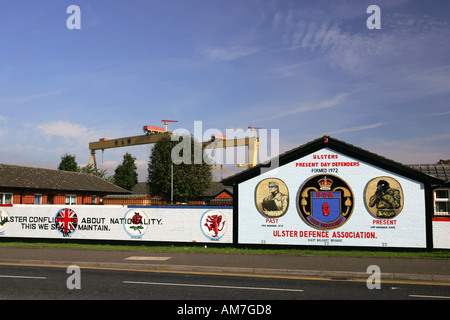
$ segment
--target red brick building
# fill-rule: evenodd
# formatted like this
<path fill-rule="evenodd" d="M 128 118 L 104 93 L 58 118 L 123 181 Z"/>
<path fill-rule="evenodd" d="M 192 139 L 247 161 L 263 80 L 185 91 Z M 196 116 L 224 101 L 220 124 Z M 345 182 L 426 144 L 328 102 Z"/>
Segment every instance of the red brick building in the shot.
<path fill-rule="evenodd" d="M 147 183 L 143 182 L 139 182 L 133 189 L 131 194 L 124 195 L 124 194 L 109 195 L 104 198 L 104 204 L 117 205 L 142 205 L 146 206 L 155 205 L 160 206 L 170 204 L 161 200 L 160 196 L 151 197 L 148 190 Z M 183 204 L 181 205 L 201 206 L 205 205 L 216 206 L 233 206 L 233 192 L 232 187 L 226 186 L 219 182 L 213 182 L 210 188 L 206 190 L 205 194 L 195 199 L 191 199 L 184 203 L 175 203 L 178 205 Z"/>
<path fill-rule="evenodd" d="M 63 204 L 72 205 L 95 204 L 101 204 L 104 196 L 114 194 L 130 194 L 130 192 L 91 174 L 39 168 L 19 166 L 15 165 L 0 164 L 0 205 L 21 204 Z"/>

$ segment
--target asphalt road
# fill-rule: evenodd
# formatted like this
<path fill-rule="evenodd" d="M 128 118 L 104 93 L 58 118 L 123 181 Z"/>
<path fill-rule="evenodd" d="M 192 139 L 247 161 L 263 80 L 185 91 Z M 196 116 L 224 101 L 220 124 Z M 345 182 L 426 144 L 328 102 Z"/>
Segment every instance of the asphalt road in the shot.
<path fill-rule="evenodd" d="M 166 252 L 127 250 L 86 250 L 55 248 L 26 248 L 0 247 L 0 263 L 66 266 L 73 264 L 80 266 L 122 269 L 138 269 L 168 271 L 179 271 L 258 275 L 266 275 L 296 277 L 307 277 L 339 279 L 367 279 L 368 275 L 367 271 L 370 266 L 378 266 L 383 282 L 410 281 L 420 281 L 450 284 L 450 259 L 425 259 L 362 257 L 279 255 L 249 254 L 230 254 Z"/>
<path fill-rule="evenodd" d="M 44 248 L 16 248 L 0 247 L 0 299 L 15 300 L 88 300 L 92 301 L 107 300 L 152 300 L 158 307 L 162 301 L 171 301 L 170 309 L 176 308 L 183 302 L 214 301 L 220 303 L 242 301 L 246 303 L 260 302 L 286 311 L 296 307 L 294 300 L 324 301 L 381 300 L 386 301 L 428 299 L 450 301 L 450 259 L 397 259 L 319 256 L 213 254 L 193 254 L 189 253 L 113 250 L 87 250 Z M 381 272 L 378 279 L 379 288 L 368 289 L 367 280 L 372 274 L 367 272 L 368 266 L 377 266 Z M 215 308 L 223 308 L 222 304 L 214 304 Z M 76 266 L 73 270 L 67 268 L 72 265 Z"/>
<path fill-rule="evenodd" d="M 13 300 L 164 300 L 194 301 L 193 300 L 239 301 L 247 304 L 253 301 L 268 303 L 279 301 L 308 300 L 388 300 L 419 299 L 450 300 L 450 286 L 414 284 L 402 283 L 398 284 L 382 283 L 379 289 L 368 289 L 366 281 L 297 279 L 243 275 L 239 276 L 193 273 L 114 270 L 98 268 L 81 268 L 77 271 L 63 267 L 19 266 L 1 265 L 0 270 L 0 299 Z"/>

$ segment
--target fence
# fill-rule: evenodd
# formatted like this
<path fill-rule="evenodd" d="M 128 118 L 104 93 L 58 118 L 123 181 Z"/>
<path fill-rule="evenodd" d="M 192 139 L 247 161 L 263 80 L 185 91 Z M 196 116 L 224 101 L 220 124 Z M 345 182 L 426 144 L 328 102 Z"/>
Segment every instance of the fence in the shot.
<path fill-rule="evenodd" d="M 233 199 L 219 199 L 197 200 L 191 200 L 184 202 L 177 201 L 172 204 L 171 203 L 160 198 L 152 198 L 149 196 L 136 196 L 120 197 L 108 196 L 103 198 L 103 205 L 119 205 L 126 206 L 130 205 L 135 206 L 168 206 L 172 205 L 177 206 L 227 206 L 225 207 L 233 206 Z"/>

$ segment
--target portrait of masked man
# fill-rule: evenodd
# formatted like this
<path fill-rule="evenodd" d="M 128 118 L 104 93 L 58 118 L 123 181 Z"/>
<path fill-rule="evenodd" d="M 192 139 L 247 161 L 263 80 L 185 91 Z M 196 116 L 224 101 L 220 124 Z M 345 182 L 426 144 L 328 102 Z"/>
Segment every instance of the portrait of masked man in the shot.
<path fill-rule="evenodd" d="M 391 218 L 397 215 L 396 214 L 395 209 L 399 209 L 402 205 L 401 200 L 401 195 L 399 189 L 391 188 L 389 183 L 384 180 L 379 180 L 377 184 L 376 190 L 374 194 L 370 198 L 369 203 L 369 207 L 377 207 L 377 217 L 384 218 Z"/>

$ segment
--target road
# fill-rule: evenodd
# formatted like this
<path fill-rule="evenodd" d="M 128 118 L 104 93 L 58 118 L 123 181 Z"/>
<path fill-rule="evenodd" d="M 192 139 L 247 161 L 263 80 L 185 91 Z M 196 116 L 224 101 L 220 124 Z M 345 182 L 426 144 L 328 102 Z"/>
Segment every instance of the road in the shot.
<path fill-rule="evenodd" d="M 28 248 L 0 247 L 0 299 L 21 301 L 17 306 L 22 306 L 24 301 L 47 300 L 51 306 L 35 308 L 16 308 L 21 314 L 25 312 L 34 317 L 36 310 L 60 310 L 82 314 L 87 308 L 72 308 L 72 301 L 92 301 L 96 308 L 89 308 L 103 313 L 108 310 L 114 314 L 118 309 L 126 309 L 137 316 L 145 310 L 166 310 L 170 315 L 209 311 L 209 315 L 215 315 L 246 312 L 267 312 L 269 307 L 271 316 L 291 315 L 300 308 L 296 301 L 305 300 L 307 306 L 323 312 L 350 307 L 353 300 L 369 302 L 371 308 L 375 299 L 379 308 L 381 302 L 403 300 L 437 300 L 446 303 L 450 300 L 450 259 L 426 259 L 283 255 L 171 252 L 128 250 L 98 250 L 55 248 Z M 379 279 L 380 288 L 368 289 L 367 279 L 373 275 L 367 272 L 369 265 L 380 268 Z M 54 309 L 56 305 L 70 307 L 66 309 Z M 103 301 L 114 301 L 105 308 Z M 328 308 L 323 310 L 322 302 L 327 302 Z M 400 308 L 389 308 L 393 310 L 404 310 Z M 2 306 L 12 306 L 9 302 Z M 194 305 L 201 309 L 191 309 Z"/>
<path fill-rule="evenodd" d="M 182 301 L 203 300 L 263 301 L 270 304 L 271 301 L 312 300 L 382 300 L 425 299 L 450 300 L 450 285 L 428 285 L 408 283 L 381 283 L 381 289 L 368 289 L 366 281 L 359 280 L 300 279 L 293 277 L 287 277 L 244 275 L 235 275 L 181 272 L 171 272 L 116 270 L 101 268 L 82 267 L 77 270 L 60 267 L 0 265 L 0 299 L 23 300 L 79 300 L 178 300 Z"/>

